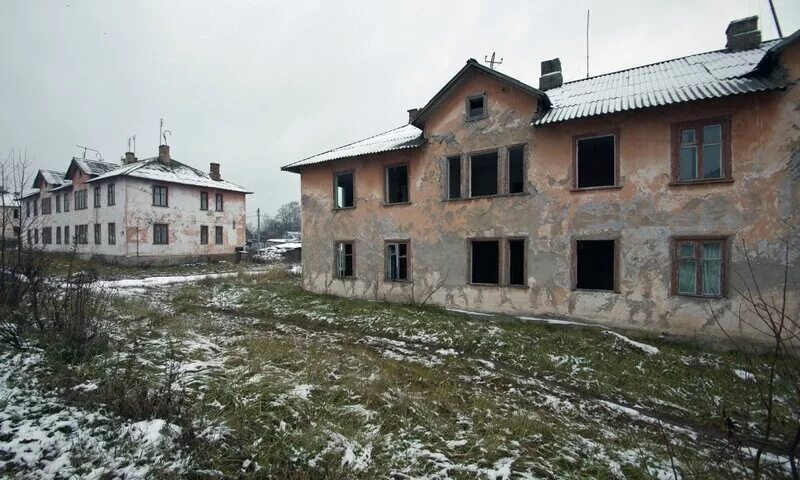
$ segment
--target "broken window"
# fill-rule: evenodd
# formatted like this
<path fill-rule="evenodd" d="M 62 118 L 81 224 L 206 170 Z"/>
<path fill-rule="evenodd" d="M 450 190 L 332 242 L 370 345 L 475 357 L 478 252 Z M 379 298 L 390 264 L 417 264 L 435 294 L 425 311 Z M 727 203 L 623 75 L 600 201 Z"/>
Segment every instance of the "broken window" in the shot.
<path fill-rule="evenodd" d="M 217 193 L 215 196 L 215 210 L 218 211 L 223 211 L 223 194 Z"/>
<path fill-rule="evenodd" d="M 80 190 L 74 192 L 75 200 L 75 209 L 78 210 L 87 209 L 87 190 Z"/>
<path fill-rule="evenodd" d="M 94 187 L 93 194 L 93 204 L 94 208 L 99 208 L 101 205 L 101 187 Z"/>
<path fill-rule="evenodd" d="M 682 295 L 717 297 L 722 295 L 725 244 L 723 239 L 681 239 L 675 243 L 676 270 L 672 273 L 677 283 L 677 294 Z"/>
<path fill-rule="evenodd" d="M 386 278 L 389 280 L 401 281 L 408 280 L 408 242 L 392 242 L 386 244 Z"/>
<path fill-rule="evenodd" d="M 111 245 L 115 245 L 116 241 L 115 223 L 111 222 L 113 223 L 108 223 L 107 227 L 108 231 L 108 244 Z"/>
<path fill-rule="evenodd" d="M 209 236 L 208 226 L 201 226 L 200 229 L 200 244 L 205 245 L 209 244 L 208 243 L 208 234 Z"/>
<path fill-rule="evenodd" d="M 94 243 L 98 245 L 101 244 L 101 224 L 94 224 Z"/>
<path fill-rule="evenodd" d="M 108 206 L 114 206 L 115 204 L 115 184 L 112 183 L 107 186 L 107 202 Z"/>
<path fill-rule="evenodd" d="M 615 252 L 616 244 L 615 240 L 576 240 L 576 289 L 601 290 L 615 291 Z"/>
<path fill-rule="evenodd" d="M 499 284 L 499 269 L 500 265 L 499 246 L 499 241 L 493 240 L 471 240 L 471 283 L 476 284 Z"/>
<path fill-rule="evenodd" d="M 727 144 L 727 132 L 726 125 L 722 120 L 679 124 L 673 128 L 673 144 L 677 153 L 677 157 L 674 161 L 677 165 L 677 175 L 673 173 L 677 181 L 713 180 L 726 178 L 730 175 L 726 168 Z"/>
<path fill-rule="evenodd" d="M 168 244 L 168 224 L 153 224 L 153 244 L 158 245 L 164 245 Z"/>
<path fill-rule="evenodd" d="M 200 192 L 200 210 L 204 211 L 208 210 L 208 193 L 206 192 Z"/>
<path fill-rule="evenodd" d="M 386 168 L 386 190 L 387 194 L 386 203 L 405 203 L 409 202 L 409 188 L 408 165 L 400 165 Z"/>
<path fill-rule="evenodd" d="M 524 188 L 524 175 L 523 146 L 510 148 L 508 150 L 508 193 L 522 193 Z"/>
<path fill-rule="evenodd" d="M 470 191 L 472 197 L 484 196 L 497 194 L 497 185 L 498 171 L 497 164 L 498 156 L 497 151 L 483 154 L 475 155 L 470 158 L 471 162 L 470 169 Z"/>
<path fill-rule="evenodd" d="M 508 259 L 509 285 L 525 285 L 526 281 L 525 276 L 526 272 L 525 263 L 525 239 L 510 239 L 508 242 Z"/>
<path fill-rule="evenodd" d="M 335 253 L 336 275 L 338 277 L 346 278 L 354 276 L 354 247 L 353 243 L 347 242 L 337 242 L 335 246 Z"/>
<path fill-rule="evenodd" d="M 448 195 L 448 199 L 454 199 L 461 198 L 461 158 L 457 156 L 447 158 Z"/>
<path fill-rule="evenodd" d="M 485 95 L 481 94 L 467 98 L 467 120 L 474 120 L 483 118 L 486 114 L 486 104 Z"/>
<path fill-rule="evenodd" d="M 335 204 L 336 208 L 347 208 L 354 207 L 354 172 L 342 172 L 335 175 Z"/>
<path fill-rule="evenodd" d="M 610 186 L 616 186 L 616 169 L 615 134 L 576 139 L 576 188 L 588 188 Z"/>
<path fill-rule="evenodd" d="M 216 226 L 215 229 L 215 244 L 220 245 L 222 245 L 224 240 L 223 237 L 223 227 L 221 226 Z"/>
<path fill-rule="evenodd" d="M 154 206 L 168 207 L 168 190 L 166 186 L 156 185 L 152 187 L 153 205 Z"/>

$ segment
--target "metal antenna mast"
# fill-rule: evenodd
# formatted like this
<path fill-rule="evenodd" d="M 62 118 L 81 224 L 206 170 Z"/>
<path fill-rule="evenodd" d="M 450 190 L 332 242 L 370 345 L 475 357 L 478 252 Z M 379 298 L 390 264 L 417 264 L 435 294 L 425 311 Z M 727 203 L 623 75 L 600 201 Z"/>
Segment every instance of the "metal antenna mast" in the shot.
<path fill-rule="evenodd" d="M 769 3 L 774 22 L 778 33 L 778 35 L 781 39 L 783 36 L 782 31 L 780 26 L 775 8 L 773 2 L 773 0 L 769 0 Z"/>
<path fill-rule="evenodd" d="M 586 78 L 589 78 L 589 27 L 590 15 L 590 11 L 591 10 L 587 9 L 586 26 Z"/>
<path fill-rule="evenodd" d="M 485 58 L 484 62 L 489 64 L 490 68 L 493 69 L 495 65 L 501 65 L 503 62 L 503 58 L 502 58 L 498 61 L 495 60 L 495 53 L 493 50 L 493 52 L 490 60 L 485 54 Z"/>
<path fill-rule="evenodd" d="M 97 159 L 98 157 L 100 161 L 103 161 L 103 157 L 101 153 L 98 151 L 89 147 L 78 145 L 76 143 L 76 147 L 81 148 L 83 149 L 83 153 L 82 157 L 84 161 L 86 158 L 86 152 L 89 151 L 95 152 Z"/>

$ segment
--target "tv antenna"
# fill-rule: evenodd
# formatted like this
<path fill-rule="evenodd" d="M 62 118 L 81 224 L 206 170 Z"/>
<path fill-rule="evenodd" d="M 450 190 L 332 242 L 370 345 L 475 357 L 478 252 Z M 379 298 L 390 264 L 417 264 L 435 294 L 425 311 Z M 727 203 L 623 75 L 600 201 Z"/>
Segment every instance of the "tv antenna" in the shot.
<path fill-rule="evenodd" d="M 130 152 L 135 153 L 136 143 L 136 138 L 135 133 L 133 136 L 128 138 L 128 150 L 126 151 Z"/>
<path fill-rule="evenodd" d="M 590 11 L 591 10 L 587 9 L 586 26 L 586 78 L 589 78 L 589 27 L 590 15 Z"/>
<path fill-rule="evenodd" d="M 161 118 L 160 123 L 160 129 L 159 142 L 163 141 L 164 142 L 159 144 L 167 145 L 167 139 L 166 134 L 172 135 L 172 134 L 171 130 L 166 129 L 162 128 L 164 127 L 164 123 L 163 118 Z"/>
<path fill-rule="evenodd" d="M 81 148 L 83 149 L 83 153 L 82 157 L 84 161 L 86 158 L 86 152 L 89 151 L 95 152 L 95 156 L 101 161 L 103 161 L 103 159 L 102 154 L 98 151 L 89 147 L 78 145 L 76 143 L 76 147 Z"/>
<path fill-rule="evenodd" d="M 495 65 L 499 65 L 503 63 L 503 58 L 502 58 L 498 61 L 495 60 L 495 53 L 493 50 L 493 52 L 490 59 L 485 54 L 485 58 L 484 62 L 489 64 L 490 68 L 493 70 Z"/>

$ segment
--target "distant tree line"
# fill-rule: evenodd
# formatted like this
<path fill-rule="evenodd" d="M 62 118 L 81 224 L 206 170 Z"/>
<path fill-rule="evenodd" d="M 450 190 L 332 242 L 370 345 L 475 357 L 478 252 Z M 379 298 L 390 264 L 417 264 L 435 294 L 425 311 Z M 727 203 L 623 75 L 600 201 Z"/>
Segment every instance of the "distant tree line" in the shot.
<path fill-rule="evenodd" d="M 301 227 L 300 218 L 300 206 L 298 201 L 293 201 L 284 204 L 278 208 L 277 212 L 271 216 L 262 212 L 260 224 L 260 238 L 263 241 L 269 238 L 284 238 L 287 232 L 291 232 L 300 231 Z M 248 239 L 254 239 L 258 238 L 257 222 L 256 218 L 250 216 L 247 228 L 247 235 Z"/>

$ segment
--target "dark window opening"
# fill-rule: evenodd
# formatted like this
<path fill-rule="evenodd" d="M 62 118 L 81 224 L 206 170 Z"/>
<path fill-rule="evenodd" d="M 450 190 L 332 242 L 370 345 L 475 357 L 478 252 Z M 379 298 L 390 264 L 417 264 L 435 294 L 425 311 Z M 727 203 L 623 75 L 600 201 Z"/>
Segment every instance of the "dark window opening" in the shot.
<path fill-rule="evenodd" d="M 166 186 L 153 186 L 152 197 L 153 195 L 153 206 L 168 207 L 168 191 Z"/>
<path fill-rule="evenodd" d="M 482 94 L 481 96 L 472 97 L 467 100 L 468 119 L 475 119 L 482 118 L 485 114 L 485 98 Z"/>
<path fill-rule="evenodd" d="M 115 223 L 108 223 L 107 227 L 108 231 L 108 244 L 111 245 L 115 245 L 116 241 L 116 238 Z"/>
<path fill-rule="evenodd" d="M 100 243 L 101 245 L 101 224 L 94 224 L 94 243 L 99 245 Z"/>
<path fill-rule="evenodd" d="M 602 290 L 615 291 L 615 240 L 577 240 L 576 245 L 576 289 Z"/>
<path fill-rule="evenodd" d="M 577 140 L 577 167 L 576 171 L 578 188 L 587 188 L 607 186 L 615 186 L 616 180 L 615 135 L 605 136 L 581 139 Z"/>
<path fill-rule="evenodd" d="M 224 244 L 223 243 L 223 227 L 221 226 L 216 226 L 215 229 L 215 244 L 220 245 Z"/>
<path fill-rule="evenodd" d="M 353 243 L 346 243 L 340 242 L 336 244 L 336 277 L 354 277 L 353 258 Z"/>
<path fill-rule="evenodd" d="M 218 211 L 223 211 L 223 195 L 219 193 L 215 195 L 215 210 Z"/>
<path fill-rule="evenodd" d="M 408 280 L 408 243 L 387 243 L 386 258 L 387 258 L 386 275 L 389 280 Z"/>
<path fill-rule="evenodd" d="M 201 226 L 200 229 L 200 244 L 204 245 L 208 244 L 208 234 L 209 236 L 208 226 Z"/>
<path fill-rule="evenodd" d="M 524 186 L 524 172 L 523 147 L 517 147 L 509 149 L 508 167 L 509 193 L 522 193 Z"/>
<path fill-rule="evenodd" d="M 509 250 L 508 254 L 509 264 L 509 285 L 525 285 L 525 241 L 520 239 L 517 240 L 508 240 L 508 246 Z"/>
<path fill-rule="evenodd" d="M 61 227 L 56 227 L 56 244 L 61 244 L 61 233 L 62 235 Z"/>
<path fill-rule="evenodd" d="M 200 210 L 208 210 L 208 193 L 206 192 L 201 192 L 200 195 Z"/>
<path fill-rule="evenodd" d="M 336 175 L 335 196 L 335 202 L 336 208 L 348 208 L 354 206 L 354 175 L 351 171 L 347 173 L 340 173 Z"/>
<path fill-rule="evenodd" d="M 70 244 L 75 241 L 70 236 L 70 231 L 69 226 L 64 226 L 64 244 Z"/>
<path fill-rule="evenodd" d="M 115 204 L 115 185 L 110 183 L 107 187 L 107 202 L 108 206 L 114 206 Z"/>
<path fill-rule="evenodd" d="M 472 197 L 491 195 L 497 195 L 497 174 L 498 176 L 497 162 L 498 156 L 496 151 L 489 153 L 477 155 L 471 157 L 470 179 L 470 191 Z"/>
<path fill-rule="evenodd" d="M 88 244 L 88 225 L 85 224 L 81 225 L 76 225 L 75 230 L 75 243 L 78 244 L 84 245 Z"/>
<path fill-rule="evenodd" d="M 168 244 L 168 224 L 153 224 L 153 244 L 162 245 Z"/>
<path fill-rule="evenodd" d="M 404 203 L 409 202 L 409 190 L 408 165 L 403 165 L 399 166 L 389 167 L 386 170 L 387 203 Z"/>
<path fill-rule="evenodd" d="M 52 244 L 52 232 L 51 227 L 44 227 L 42 230 L 42 243 L 46 245 L 51 244 Z"/>
<path fill-rule="evenodd" d="M 447 159 L 448 165 L 448 198 L 452 199 L 461 198 L 461 157 L 450 157 Z"/>
<path fill-rule="evenodd" d="M 471 283 L 480 284 L 499 284 L 499 241 L 479 241 L 475 240 L 471 242 L 471 271 Z"/>
<path fill-rule="evenodd" d="M 101 187 L 94 187 L 93 194 L 93 204 L 94 208 L 98 208 L 101 207 Z"/>

